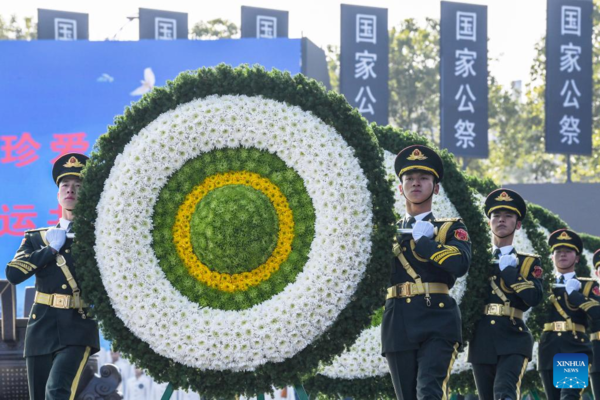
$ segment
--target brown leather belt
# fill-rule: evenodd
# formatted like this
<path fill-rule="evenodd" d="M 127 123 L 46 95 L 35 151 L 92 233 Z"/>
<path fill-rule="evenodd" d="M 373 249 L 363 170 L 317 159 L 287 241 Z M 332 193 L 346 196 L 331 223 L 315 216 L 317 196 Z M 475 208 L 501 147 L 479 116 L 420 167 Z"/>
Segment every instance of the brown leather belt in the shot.
<path fill-rule="evenodd" d="M 73 296 L 64 294 L 48 294 L 36 291 L 34 303 L 46 305 L 54 308 L 65 309 L 72 309 L 79 308 L 79 304 L 75 304 Z M 82 303 L 82 307 L 84 308 L 88 307 L 87 303 Z"/>
<path fill-rule="evenodd" d="M 584 325 L 579 324 L 574 324 L 569 321 L 553 321 L 555 322 L 545 323 L 544 326 L 544 331 L 563 332 L 576 331 L 584 334 L 586 330 Z"/>
<path fill-rule="evenodd" d="M 397 298 L 406 298 L 419 295 L 432 294 L 449 294 L 449 290 L 448 285 L 442 283 L 430 282 L 423 283 L 421 288 L 416 283 L 410 282 L 406 282 L 404 283 L 398 284 L 388 288 L 386 299 Z"/>
<path fill-rule="evenodd" d="M 485 315 L 494 316 L 505 316 L 513 318 L 523 319 L 523 311 L 512 307 L 501 304 L 494 303 L 490 303 L 485 305 L 484 312 Z"/>

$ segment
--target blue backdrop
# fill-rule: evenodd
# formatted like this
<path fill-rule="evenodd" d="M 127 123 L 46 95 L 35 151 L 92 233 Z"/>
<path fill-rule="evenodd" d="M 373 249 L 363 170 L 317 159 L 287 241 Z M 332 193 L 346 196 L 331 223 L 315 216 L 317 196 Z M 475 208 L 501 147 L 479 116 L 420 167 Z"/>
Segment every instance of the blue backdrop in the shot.
<path fill-rule="evenodd" d="M 15 254 L 25 230 L 54 224 L 58 221 L 59 213 L 56 197 L 57 189 L 51 178 L 52 161 L 62 154 L 73 151 L 89 154 L 97 138 L 106 131 L 115 116 L 123 113 L 124 107 L 142 97 L 139 93 L 149 90 L 154 79 L 154 86 L 161 86 L 183 71 L 225 63 L 234 66 L 246 63 L 259 64 L 268 69 L 274 68 L 295 74 L 301 72 L 301 39 L 240 39 L 232 40 L 198 41 L 80 42 L 37 41 L 30 42 L 0 41 L 0 279 L 6 279 L 5 266 Z M 25 286 L 34 286 L 34 277 L 17 287 L 17 314 L 22 315 Z"/>

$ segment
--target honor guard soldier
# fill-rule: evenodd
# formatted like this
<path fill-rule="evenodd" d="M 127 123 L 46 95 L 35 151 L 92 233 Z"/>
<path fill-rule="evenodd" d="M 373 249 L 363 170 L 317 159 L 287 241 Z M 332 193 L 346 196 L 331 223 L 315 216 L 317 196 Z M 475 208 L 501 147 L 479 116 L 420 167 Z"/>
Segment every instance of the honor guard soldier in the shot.
<path fill-rule="evenodd" d="M 600 399 L 600 320 L 590 320 L 590 339 L 592 344 L 593 358 L 590 362 L 591 366 L 590 371 L 590 379 L 592 386 L 593 394 L 595 399 Z M 600 279 L 600 249 L 598 249 L 593 256 L 594 273 L 596 277 L 596 280 Z"/>
<path fill-rule="evenodd" d="M 62 208 L 62 216 L 57 226 L 26 231 L 20 246 L 12 261 L 8 263 L 6 270 L 7 279 L 13 284 L 18 284 L 35 275 L 36 279 L 36 294 L 26 330 L 24 355 L 26 359 L 27 373 L 30 400 L 67 400 L 75 398 L 77 386 L 83 369 L 89 356 L 100 350 L 97 321 L 88 317 L 86 307 L 81 298 L 81 292 L 78 286 L 77 270 L 72 257 L 71 247 L 75 237 L 70 225 L 75 217 L 73 213 L 77 201 L 81 183 L 81 172 L 88 158 L 84 155 L 71 153 L 60 157 L 54 164 L 52 172 L 54 181 L 58 187 L 58 201 Z"/>
<path fill-rule="evenodd" d="M 553 380 L 553 359 L 555 354 L 562 353 L 579 353 L 586 354 L 592 363 L 592 346 L 586 331 L 588 324 L 588 317 L 595 321 L 600 320 L 600 308 L 598 283 L 590 278 L 575 277 L 575 266 L 579 261 L 583 246 L 581 238 L 573 231 L 566 229 L 560 229 L 550 234 L 548 242 L 551 250 L 557 280 L 552 289 L 550 310 L 539 345 L 539 360 L 538 368 L 547 398 L 549 400 L 579 399 L 584 389 L 580 388 L 559 389 L 555 387 Z"/>
<path fill-rule="evenodd" d="M 447 399 L 447 386 L 452 366 L 462 341 L 460 309 L 449 293 L 457 278 L 467 274 L 471 257 L 471 244 L 465 225 L 458 219 L 435 219 L 431 211 L 433 195 L 438 193 L 443 174 L 442 160 L 434 150 L 421 145 L 404 148 L 395 159 L 395 171 L 401 182 L 400 191 L 405 198 L 407 215 L 398 224 L 399 231 L 391 267 L 391 286 L 388 290 L 382 324 L 382 353 L 387 358 L 397 398 L 405 400 L 422 399 Z"/>
<path fill-rule="evenodd" d="M 541 262 L 539 256 L 516 252 L 513 243 L 515 232 L 520 229 L 527 210 L 526 203 L 517 192 L 507 189 L 498 189 L 488 195 L 485 202 L 485 213 L 488 218 L 492 235 L 493 271 L 489 281 L 489 289 L 482 317 L 477 324 L 474 337 L 468 348 L 468 361 L 473 364 L 473 372 L 480 400 L 509 399 L 518 400 L 520 396 L 520 385 L 528 363 L 532 359 L 533 337 L 523 320 L 523 313 L 541 302 L 543 295 Z"/>

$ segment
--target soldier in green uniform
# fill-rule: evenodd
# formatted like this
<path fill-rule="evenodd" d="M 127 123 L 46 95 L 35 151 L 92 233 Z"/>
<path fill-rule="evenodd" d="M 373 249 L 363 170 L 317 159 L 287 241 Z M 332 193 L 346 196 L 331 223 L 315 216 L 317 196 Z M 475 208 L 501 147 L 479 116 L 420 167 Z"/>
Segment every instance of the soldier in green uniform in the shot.
<path fill-rule="evenodd" d="M 73 213 L 76 204 L 81 183 L 81 172 L 88 158 L 84 155 L 72 153 L 61 157 L 55 162 L 52 172 L 53 178 L 58 187 L 58 201 L 62 208 L 62 215 L 58 226 L 27 231 L 14 257 L 6 266 L 6 277 L 12 284 L 19 284 L 35 274 L 36 278 L 36 294 L 26 330 L 24 355 L 26 359 L 28 383 L 30 398 L 34 400 L 69 400 L 74 398 L 80 376 L 89 356 L 99 350 L 99 335 L 97 322 L 87 314 L 87 305 L 83 303 L 77 281 L 77 272 L 71 253 L 71 247 L 75 237 L 70 224 L 75 217 Z"/>
<path fill-rule="evenodd" d="M 540 374 L 546 395 L 548 400 L 571 399 L 579 399 L 584 389 L 567 388 L 557 389 L 553 380 L 553 356 L 558 353 L 582 353 L 588 355 L 588 360 L 592 361 L 592 346 L 586 331 L 588 324 L 588 317 L 596 321 L 600 319 L 600 308 L 598 283 L 590 278 L 575 277 L 575 266 L 579 261 L 583 246 L 581 238 L 572 230 L 560 229 L 550 234 L 548 242 L 552 252 L 552 257 L 557 277 L 556 282 L 553 286 L 550 298 L 551 304 L 539 345 L 539 355 L 538 370 Z"/>
<path fill-rule="evenodd" d="M 407 216 L 398 222 L 399 233 L 394 248 L 394 256 L 391 266 L 391 286 L 388 290 L 382 324 L 382 353 L 387 359 L 397 398 L 405 400 L 422 399 L 446 399 L 448 395 L 447 385 L 453 363 L 462 342 L 461 321 L 460 311 L 456 302 L 449 294 L 457 278 L 467 274 L 471 258 L 471 244 L 465 225 L 458 219 L 436 219 L 431 212 L 433 195 L 438 193 L 443 174 L 442 160 L 434 150 L 421 145 L 404 148 L 395 159 L 395 171 L 401 182 L 400 190 L 406 201 Z"/>
<path fill-rule="evenodd" d="M 481 400 L 507 399 L 518 400 L 520 396 L 520 385 L 528 363 L 532 359 L 533 337 L 523 320 L 523 313 L 541 302 L 543 295 L 541 262 L 539 256 L 516 252 L 513 243 L 515 232 L 520 229 L 527 210 L 526 203 L 518 193 L 509 189 L 498 189 L 488 195 L 485 202 L 485 212 L 488 218 L 492 236 L 494 262 L 492 275 L 489 282 L 488 296 L 481 320 L 477 323 L 474 338 L 469 345 L 468 359 L 473 365 L 473 372 L 479 396 Z"/>
<path fill-rule="evenodd" d="M 590 361 L 591 366 L 590 371 L 590 379 L 593 391 L 594 399 L 600 399 L 600 320 L 590 320 L 590 339 L 592 343 L 593 357 Z M 593 254 L 593 260 L 594 272 L 596 279 L 600 279 L 600 248 Z"/>

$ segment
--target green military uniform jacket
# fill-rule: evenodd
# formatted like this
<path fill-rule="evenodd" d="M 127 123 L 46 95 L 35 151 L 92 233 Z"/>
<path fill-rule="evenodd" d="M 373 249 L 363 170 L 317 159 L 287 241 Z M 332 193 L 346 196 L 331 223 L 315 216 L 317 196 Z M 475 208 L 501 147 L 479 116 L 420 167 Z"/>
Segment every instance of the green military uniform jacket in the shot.
<path fill-rule="evenodd" d="M 447 294 L 431 294 L 431 305 L 427 304 L 425 297 L 421 295 L 410 298 L 393 298 L 386 300 L 382 323 L 382 353 L 397 352 L 418 349 L 421 343 L 430 338 L 437 337 L 451 342 L 462 343 L 460 310 L 455 300 Z M 429 282 L 445 283 L 451 289 L 457 278 L 467 274 L 471 258 L 471 245 L 465 226 L 459 219 L 445 220 L 435 220 L 431 213 L 422 220 L 433 223 L 437 233 L 432 239 L 423 236 L 416 244 L 411 235 L 404 235 L 398 239 L 402 252 L 409 263 L 421 278 L 424 283 Z M 401 283 L 414 281 L 403 267 L 397 257 L 393 258 L 391 266 L 391 284 L 396 285 Z"/>
<path fill-rule="evenodd" d="M 42 304 L 34 304 L 31 311 L 26 332 L 24 357 L 50 354 L 66 346 L 73 345 L 91 347 L 91 355 L 100 350 L 97 320 L 90 318 L 83 319 L 77 309 L 61 309 Z M 63 272 L 57 264 L 56 257 L 45 238 L 47 228 L 27 231 L 15 256 L 8 264 L 6 270 L 7 279 L 13 284 L 19 284 L 33 275 L 36 276 L 36 291 L 48 294 L 59 294 L 74 295 Z M 73 277 L 77 280 L 77 273 L 71 252 L 72 239 L 67 238 L 60 252 L 64 258 Z"/>
<path fill-rule="evenodd" d="M 573 322 L 588 327 L 588 318 L 595 320 L 600 320 L 600 304 L 598 294 L 598 283 L 590 278 L 582 278 L 576 277 L 581 283 L 581 289 L 568 295 L 565 287 L 553 287 L 552 292 L 559 305 Z M 553 332 L 549 331 L 542 334 L 539 345 L 539 356 L 538 371 L 553 370 L 553 356 L 558 353 L 583 353 L 588 355 L 588 359 L 593 363 L 592 347 L 588 335 L 584 333 L 577 332 L 575 337 L 572 332 Z M 547 317 L 546 322 L 561 321 L 566 321 L 554 306 L 550 305 L 550 310 Z"/>
<path fill-rule="evenodd" d="M 532 335 L 522 319 L 515 318 L 511 320 L 509 316 L 497 316 L 485 315 L 482 310 L 482 317 L 477 324 L 473 340 L 469 345 L 468 362 L 475 364 L 496 364 L 500 355 L 519 354 L 531 360 L 534 341 Z M 512 307 L 524 312 L 540 303 L 543 297 L 542 276 L 542 270 L 539 256 L 517 253 L 513 250 L 511 254 L 517 254 L 518 262 L 517 267 L 506 267 L 502 272 L 497 264 L 493 265 L 493 280 L 498 289 L 502 292 Z M 489 289 L 485 304 L 505 304 L 503 299 L 493 290 L 490 283 L 486 282 Z"/>

